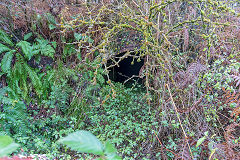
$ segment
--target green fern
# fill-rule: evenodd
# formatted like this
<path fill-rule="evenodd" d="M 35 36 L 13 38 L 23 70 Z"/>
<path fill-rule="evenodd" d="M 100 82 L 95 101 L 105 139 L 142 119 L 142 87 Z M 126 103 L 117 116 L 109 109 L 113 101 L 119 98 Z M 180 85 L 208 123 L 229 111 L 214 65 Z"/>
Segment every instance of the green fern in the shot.
<path fill-rule="evenodd" d="M 0 103 L 3 107 L 1 111 L 0 118 L 0 132 L 3 133 L 14 136 L 14 134 L 19 133 L 23 135 L 25 134 L 27 130 L 29 130 L 28 126 L 30 125 L 28 119 L 27 111 L 26 106 L 23 101 L 20 101 L 18 96 L 16 95 L 12 89 L 8 87 L 3 87 L 5 88 L 0 88 Z"/>
<path fill-rule="evenodd" d="M 19 95 L 22 95 L 24 99 L 27 97 L 28 89 L 29 91 L 28 87 L 24 87 L 28 84 L 27 81 L 27 76 L 26 72 L 23 67 L 22 62 L 17 61 L 14 66 L 11 72 L 8 76 L 7 83 L 8 81 L 8 86 L 13 89 L 14 92 Z"/>
<path fill-rule="evenodd" d="M 6 73 L 10 73 L 11 69 L 10 71 L 11 67 L 11 66 L 13 55 L 14 52 L 15 54 L 15 50 L 10 50 L 12 51 L 7 52 L 4 56 L 1 62 L 1 67 L 3 72 Z"/>
<path fill-rule="evenodd" d="M 44 82 L 44 88 L 43 86 L 43 82 L 41 82 L 45 80 L 38 78 L 40 77 L 44 78 L 38 74 L 36 69 L 30 67 L 27 63 L 30 60 L 34 58 L 39 59 L 41 55 L 48 56 L 53 58 L 54 56 L 56 46 L 50 44 L 48 40 L 40 39 L 36 39 L 36 42 L 32 44 L 26 41 L 21 41 L 14 45 L 12 41 L 4 31 L 0 30 L 0 54 L 4 54 L 0 64 L 1 69 L 2 73 L 0 75 L 7 74 L 7 82 L 9 87 L 13 89 L 16 94 L 21 95 L 25 99 L 27 99 L 30 91 L 34 90 L 38 97 L 42 97 L 43 92 L 48 88 L 50 88 L 50 84 Z M 13 64 L 13 58 L 15 59 Z"/>
<path fill-rule="evenodd" d="M 32 50 L 32 47 L 30 43 L 26 41 L 20 41 L 20 42 L 16 44 L 16 46 L 21 48 L 22 50 L 22 51 L 27 59 L 30 60 L 34 54 Z"/>
<path fill-rule="evenodd" d="M 14 44 L 8 36 L 4 31 L 0 30 L 0 41 L 1 41 L 6 44 L 12 47 L 14 46 Z"/>
<path fill-rule="evenodd" d="M 44 56 L 47 56 L 53 58 L 55 52 L 54 48 L 50 45 L 48 41 L 43 39 L 37 39 L 36 41 L 38 42 L 34 45 L 34 49 L 38 51 L 39 51 L 40 54 Z"/>
<path fill-rule="evenodd" d="M 29 78 L 30 78 L 32 83 L 33 83 L 33 85 L 36 90 L 38 95 L 41 95 L 42 93 L 42 89 L 41 91 L 42 87 L 42 83 L 38 77 L 38 76 L 35 71 L 34 71 L 25 63 L 24 62 L 24 67 L 27 72 L 28 72 Z"/>
<path fill-rule="evenodd" d="M 4 45 L 0 43 L 0 54 L 7 51 L 10 51 L 11 49 Z"/>

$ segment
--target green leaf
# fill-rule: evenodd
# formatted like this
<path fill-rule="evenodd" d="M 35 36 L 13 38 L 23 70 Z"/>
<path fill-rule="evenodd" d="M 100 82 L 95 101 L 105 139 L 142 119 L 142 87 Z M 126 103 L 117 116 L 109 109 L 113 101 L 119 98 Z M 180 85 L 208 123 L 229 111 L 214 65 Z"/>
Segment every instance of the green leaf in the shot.
<path fill-rule="evenodd" d="M 81 53 L 81 52 L 77 54 L 77 58 L 81 61 L 82 60 Z"/>
<path fill-rule="evenodd" d="M 196 147 L 197 147 L 202 144 L 202 143 L 206 138 L 206 136 L 205 136 L 201 138 L 197 141 Z"/>
<path fill-rule="evenodd" d="M 11 49 L 4 45 L 0 43 L 0 54 L 3 52 L 10 51 Z"/>
<path fill-rule="evenodd" d="M 104 152 L 107 156 L 106 155 L 107 159 L 112 160 L 121 160 L 121 156 L 120 158 L 116 153 L 117 151 L 113 144 L 111 144 L 108 140 L 105 145 L 105 151 Z"/>
<path fill-rule="evenodd" d="M 116 154 L 107 154 L 106 158 L 107 156 L 107 160 L 122 160 L 122 158 Z"/>
<path fill-rule="evenodd" d="M 29 61 L 33 55 L 32 48 L 30 43 L 26 41 L 21 41 L 19 42 L 15 45 L 19 47 L 23 50 L 22 51 L 24 54 L 28 59 Z"/>
<path fill-rule="evenodd" d="M 65 56 L 69 56 L 76 53 L 76 49 L 73 47 L 76 47 L 72 44 L 66 44 L 63 49 L 63 55 Z"/>
<path fill-rule="evenodd" d="M 19 144 L 13 142 L 13 139 L 11 137 L 4 135 L 2 136 L 0 136 L 0 157 L 2 157 L 6 156 L 10 154 L 14 151 L 19 147 Z"/>
<path fill-rule="evenodd" d="M 54 16 L 49 13 L 46 14 L 48 22 L 51 24 L 57 24 Z"/>
<path fill-rule="evenodd" d="M 1 68 L 4 73 L 10 73 L 11 69 L 12 57 L 13 59 L 13 53 L 16 51 L 14 50 L 7 52 L 4 56 L 1 62 Z"/>
<path fill-rule="evenodd" d="M 204 135 L 207 136 L 208 136 L 208 131 L 204 132 Z"/>
<path fill-rule="evenodd" d="M 51 42 L 53 47 L 54 47 L 55 50 L 57 46 L 57 44 L 54 40 L 53 42 Z"/>
<path fill-rule="evenodd" d="M 90 38 L 90 37 L 86 35 L 87 36 L 83 36 L 83 35 L 78 33 L 74 33 L 74 36 L 77 41 L 83 40 L 89 42 L 89 43 L 93 43 L 94 41 L 94 40 Z"/>
<path fill-rule="evenodd" d="M 104 77 L 100 74 L 98 74 L 97 76 L 97 80 L 101 83 L 99 84 L 104 84 L 105 82 L 105 81 Z"/>
<path fill-rule="evenodd" d="M 32 32 L 29 33 L 25 35 L 24 34 L 24 39 L 25 41 L 29 39 L 32 35 Z"/>
<path fill-rule="evenodd" d="M 77 41 L 84 39 L 83 38 L 82 34 L 74 33 L 74 36 Z"/>
<path fill-rule="evenodd" d="M 103 150 L 103 146 L 101 142 L 91 133 L 87 131 L 81 130 L 70 134 L 66 137 L 59 140 L 58 142 L 66 145 L 72 149 L 79 152 L 84 153 L 92 153 L 98 155 L 102 155 L 104 154 Z"/>
<path fill-rule="evenodd" d="M 0 41 L 1 41 L 11 46 L 14 46 L 13 42 L 11 40 L 6 33 L 2 30 L 0 30 Z"/>
<path fill-rule="evenodd" d="M 88 37 L 88 41 L 89 43 L 93 43 L 94 41 L 92 38 Z"/>
<path fill-rule="evenodd" d="M 52 45 L 47 45 L 41 49 L 41 54 L 47 56 L 52 57 L 53 58 L 55 51 L 51 46 Z"/>
<path fill-rule="evenodd" d="M 107 141 L 105 145 L 105 153 L 109 154 L 112 153 L 116 153 L 117 151 L 115 147 L 108 141 Z"/>
<path fill-rule="evenodd" d="M 55 25 L 51 24 L 48 25 L 48 26 L 50 30 L 55 29 L 57 27 Z"/>

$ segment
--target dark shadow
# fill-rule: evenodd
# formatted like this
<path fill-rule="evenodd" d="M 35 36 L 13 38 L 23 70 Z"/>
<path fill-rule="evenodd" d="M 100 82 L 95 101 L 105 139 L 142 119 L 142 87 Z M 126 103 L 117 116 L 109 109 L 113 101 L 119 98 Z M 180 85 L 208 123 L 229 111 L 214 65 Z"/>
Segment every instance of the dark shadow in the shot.
<path fill-rule="evenodd" d="M 127 85 L 132 84 L 136 82 L 138 83 L 142 83 L 142 78 L 138 78 L 139 72 L 141 68 L 144 64 L 144 58 L 143 60 L 142 58 L 140 62 L 137 62 L 137 59 L 134 59 L 134 62 L 132 56 L 130 56 L 124 59 L 119 62 L 119 66 L 115 66 L 112 68 L 111 69 L 109 75 L 111 80 L 117 82 L 123 83 Z M 121 57 L 126 53 L 120 53 L 115 59 L 117 62 L 119 59 L 119 57 Z M 110 62 L 107 64 L 111 64 L 114 62 Z M 133 62 L 135 63 L 132 63 Z"/>

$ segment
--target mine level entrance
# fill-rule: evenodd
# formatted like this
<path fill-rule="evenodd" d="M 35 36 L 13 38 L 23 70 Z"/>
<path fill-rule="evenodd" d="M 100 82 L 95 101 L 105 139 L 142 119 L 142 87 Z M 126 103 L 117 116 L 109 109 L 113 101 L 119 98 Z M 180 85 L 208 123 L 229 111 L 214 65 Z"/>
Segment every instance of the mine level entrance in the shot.
<path fill-rule="evenodd" d="M 139 63 L 137 60 L 138 59 L 131 57 L 133 56 L 129 56 L 124 59 L 120 61 L 118 67 L 117 65 L 111 68 L 109 73 L 110 79 L 116 82 L 125 83 L 123 84 L 129 85 L 136 82 L 138 83 L 142 83 L 143 79 L 139 77 L 139 74 L 140 70 L 144 64 L 144 60 L 143 57 Z M 118 61 L 119 61 L 119 57 L 121 57 L 126 53 L 122 53 L 117 56 L 116 56 L 115 60 Z M 108 64 L 111 64 L 115 62 L 109 61 Z M 132 55 L 134 55 L 133 53 Z"/>

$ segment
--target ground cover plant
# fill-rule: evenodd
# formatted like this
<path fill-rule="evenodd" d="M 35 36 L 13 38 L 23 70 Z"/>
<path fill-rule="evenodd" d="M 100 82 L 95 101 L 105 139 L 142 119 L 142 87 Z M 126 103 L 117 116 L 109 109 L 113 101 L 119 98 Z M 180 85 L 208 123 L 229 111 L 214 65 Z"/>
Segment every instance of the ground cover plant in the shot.
<path fill-rule="evenodd" d="M 1 152 L 1 156 L 44 156 L 50 159 L 120 159 L 200 159 L 238 159 L 239 155 L 240 139 L 239 134 L 240 126 L 240 76 L 239 72 L 240 66 L 240 3 L 236 0 L 229 1 L 223 0 L 147 0 L 118 0 L 90 1 L 56 0 L 33 1 L 15 0 L 2 0 L 0 4 L 0 97 L 1 106 L 0 111 L 0 138 L 4 137 L 13 142 L 10 135 L 20 147 L 12 147 L 13 154 Z M 82 137 L 89 138 L 96 148 L 84 149 L 81 145 Z"/>

